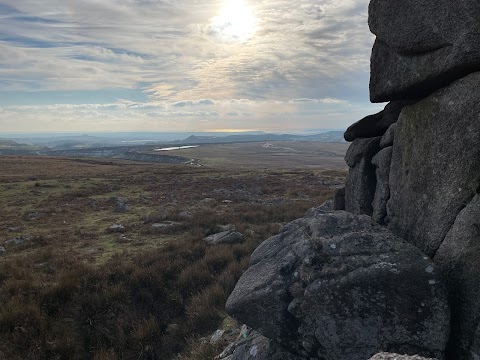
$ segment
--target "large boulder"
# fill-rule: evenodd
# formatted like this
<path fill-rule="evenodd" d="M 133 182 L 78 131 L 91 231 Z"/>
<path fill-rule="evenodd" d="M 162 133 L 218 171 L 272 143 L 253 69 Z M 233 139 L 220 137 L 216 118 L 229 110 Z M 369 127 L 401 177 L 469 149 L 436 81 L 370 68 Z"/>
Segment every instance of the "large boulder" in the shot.
<path fill-rule="evenodd" d="M 353 141 L 349 148 L 345 157 L 346 163 L 350 168 L 347 176 L 345 190 L 345 210 L 357 214 L 361 214 L 372 215 L 373 211 L 372 204 L 375 195 L 376 183 L 375 167 L 371 162 L 372 158 L 380 149 L 379 145 L 381 137 L 373 138 L 358 138 Z"/>
<path fill-rule="evenodd" d="M 388 128 L 397 121 L 401 111 L 404 107 L 413 103 L 412 101 L 398 101 L 387 104 L 385 108 L 379 113 L 367 116 L 353 124 L 348 128 L 344 134 L 345 141 L 353 141 L 358 138 L 367 138 L 380 136 L 384 135 Z"/>
<path fill-rule="evenodd" d="M 438 251 L 434 259 L 438 266 L 440 272 L 448 287 L 449 293 L 449 299 L 452 306 L 452 336 L 449 346 L 449 359 L 480 359 L 480 234 L 480 194 L 476 194 L 472 201 L 461 211 Z"/>
<path fill-rule="evenodd" d="M 417 246 L 431 257 L 435 254 L 460 211 L 472 198 L 480 182 L 480 123 L 479 119 L 480 109 L 480 73 L 474 73 L 440 90 L 418 103 L 403 109 L 396 128 L 389 182 L 390 186 L 390 198 L 387 205 L 389 228 L 396 234 Z"/>
<path fill-rule="evenodd" d="M 330 212 L 312 212 L 312 217 L 299 219 L 286 225 L 279 234 L 267 240 L 256 249 L 251 258 L 251 265 L 241 278 L 227 301 L 227 312 L 267 337 L 276 341 L 290 351 L 303 357 L 333 360 L 364 360 L 385 349 L 401 353 L 420 354 L 442 358 L 449 332 L 449 314 L 445 288 L 437 277 L 435 267 L 431 260 L 415 247 L 403 241 L 367 216 L 360 216 L 342 211 Z"/>
<path fill-rule="evenodd" d="M 371 64 L 370 97 L 373 102 L 380 102 L 421 98 L 459 78 L 480 69 L 480 2 L 476 0 L 433 0 L 371 0 L 369 8 L 369 25 L 371 30 L 377 37 L 372 53 Z"/>

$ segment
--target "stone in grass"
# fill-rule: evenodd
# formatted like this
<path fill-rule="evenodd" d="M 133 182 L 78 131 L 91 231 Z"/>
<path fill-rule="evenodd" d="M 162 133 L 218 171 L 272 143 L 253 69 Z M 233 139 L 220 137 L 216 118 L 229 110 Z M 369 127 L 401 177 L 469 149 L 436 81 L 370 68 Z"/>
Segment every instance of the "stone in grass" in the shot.
<path fill-rule="evenodd" d="M 0 256 L 5 254 L 6 253 L 6 249 L 2 246 L 0 246 Z"/>
<path fill-rule="evenodd" d="M 168 221 L 164 221 L 160 223 L 155 223 L 150 226 L 154 229 L 163 229 L 172 227 L 176 225 L 181 225 L 181 223 L 180 222 Z"/>
<path fill-rule="evenodd" d="M 205 238 L 204 241 L 211 245 L 226 244 L 231 244 L 240 243 L 244 241 L 244 236 L 240 233 L 235 231 L 229 230 L 231 231 L 226 231 L 214 234 L 211 235 Z"/>
<path fill-rule="evenodd" d="M 111 233 L 124 233 L 126 230 L 124 226 L 120 224 L 113 224 L 113 225 L 109 227 L 107 231 Z"/>

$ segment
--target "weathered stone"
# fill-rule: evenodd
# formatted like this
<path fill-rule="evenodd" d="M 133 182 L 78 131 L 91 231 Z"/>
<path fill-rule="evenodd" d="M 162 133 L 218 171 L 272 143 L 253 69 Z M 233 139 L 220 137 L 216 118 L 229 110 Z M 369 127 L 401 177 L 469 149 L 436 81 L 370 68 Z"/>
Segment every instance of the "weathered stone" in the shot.
<path fill-rule="evenodd" d="M 437 278 L 434 263 L 413 245 L 404 242 L 385 228 L 377 224 L 369 216 L 360 216 L 341 211 L 331 213 L 319 212 L 312 217 L 299 219 L 286 225 L 280 234 L 265 241 L 253 253 L 249 269 L 244 273 L 227 301 L 227 312 L 269 338 L 274 339 L 289 351 L 306 357 L 333 360 L 364 360 L 384 349 L 400 352 L 442 357 L 448 336 L 449 314 L 445 288 Z"/>
<path fill-rule="evenodd" d="M 448 287 L 450 303 L 452 307 L 452 333 L 449 348 L 449 359 L 480 359 L 480 270 L 479 266 L 480 262 L 480 197 L 478 193 L 473 199 L 459 214 L 434 258 L 440 272 Z"/>
<path fill-rule="evenodd" d="M 183 219 L 184 220 L 191 220 L 193 218 L 193 214 L 192 216 L 191 212 L 187 211 L 181 211 L 179 214 L 179 218 Z"/>
<path fill-rule="evenodd" d="M 370 29 L 377 37 L 372 53 L 371 64 L 370 97 L 373 102 L 380 102 L 421 98 L 442 87 L 472 72 L 480 70 L 480 3 L 476 0 L 440 0 L 436 1 L 424 0 L 371 0 L 369 8 L 369 21 Z"/>
<path fill-rule="evenodd" d="M 410 356 L 406 355 L 402 355 L 390 353 L 381 353 L 377 354 L 368 360 L 435 360 L 437 359 L 430 358 L 426 358 L 416 355 Z"/>
<path fill-rule="evenodd" d="M 412 101 L 399 101 L 395 102 L 391 102 L 380 112 L 376 114 L 368 116 L 351 125 L 344 134 L 345 141 L 352 141 L 358 138 L 370 138 L 384 135 L 388 128 L 397 121 L 401 111 L 404 107 L 413 103 Z"/>
<path fill-rule="evenodd" d="M 0 256 L 5 254 L 6 252 L 6 251 L 5 247 L 1 246 L 0 247 Z"/>
<path fill-rule="evenodd" d="M 115 204 L 115 207 L 113 211 L 117 213 L 124 213 L 129 211 L 129 205 L 127 204 L 128 200 L 124 197 L 118 196 L 114 196 L 109 199 Z"/>
<path fill-rule="evenodd" d="M 162 229 L 171 228 L 171 227 L 180 225 L 183 223 L 171 221 L 164 221 L 160 223 L 155 223 L 150 226 L 154 229 Z"/>
<path fill-rule="evenodd" d="M 461 209 L 471 200 L 480 182 L 480 123 L 479 119 L 480 109 L 480 73 L 475 73 L 450 85 L 418 103 L 403 110 L 397 123 L 390 175 L 390 198 L 387 204 L 389 227 L 394 233 L 416 245 L 430 256 L 434 255 Z"/>
<path fill-rule="evenodd" d="M 342 187 L 335 190 L 333 201 L 333 210 L 345 210 L 345 187 Z"/>
<path fill-rule="evenodd" d="M 387 215 L 387 202 L 390 196 L 389 181 L 390 168 L 392 155 L 393 147 L 388 147 L 383 149 L 376 155 L 372 158 L 372 163 L 376 168 L 376 188 L 373 203 L 372 201 L 373 213 L 372 217 L 375 221 L 381 224 L 383 224 Z"/>
<path fill-rule="evenodd" d="M 396 123 L 394 123 L 388 128 L 386 132 L 383 136 L 380 142 L 380 146 L 381 148 L 385 148 L 391 146 L 393 146 L 394 140 L 394 136 L 396 127 Z"/>
<path fill-rule="evenodd" d="M 107 231 L 107 232 L 114 233 L 124 233 L 126 230 L 124 226 L 120 224 L 114 224 L 108 228 Z"/>
<path fill-rule="evenodd" d="M 211 245 L 224 244 L 229 244 L 240 243 L 244 241 L 244 237 L 241 233 L 234 231 L 231 230 L 222 232 L 214 234 L 213 234 L 205 238 L 204 241 Z"/>
<path fill-rule="evenodd" d="M 233 350 L 232 355 L 228 360 L 306 360 L 305 358 L 292 354 L 284 349 L 272 340 L 265 337 L 254 331 L 246 338 L 239 341 L 235 346 Z"/>
<path fill-rule="evenodd" d="M 350 168 L 346 181 L 345 192 L 345 210 L 357 214 L 363 214 L 372 215 L 373 211 L 372 204 L 374 198 L 376 183 L 375 167 L 371 162 L 372 158 L 380 149 L 379 147 L 380 137 L 370 138 L 365 139 L 361 138 L 355 139 L 348 149 L 345 159 Z"/>
<path fill-rule="evenodd" d="M 307 217 L 311 217 L 315 216 L 316 213 L 321 212 L 330 212 L 334 210 L 333 207 L 333 203 L 334 203 L 332 199 L 329 199 L 319 206 L 317 207 L 311 208 L 308 210 L 307 211 L 304 216 Z"/>

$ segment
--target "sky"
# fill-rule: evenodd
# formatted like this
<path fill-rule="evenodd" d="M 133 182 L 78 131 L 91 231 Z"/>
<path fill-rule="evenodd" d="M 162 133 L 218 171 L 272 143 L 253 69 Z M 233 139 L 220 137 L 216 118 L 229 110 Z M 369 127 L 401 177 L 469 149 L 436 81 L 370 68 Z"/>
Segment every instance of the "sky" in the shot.
<path fill-rule="evenodd" d="M 382 109 L 380 104 L 370 104 L 368 95 L 369 59 L 374 37 L 368 30 L 367 15 L 368 0 L 49 0 L 0 0 L 0 132 L 183 131 L 238 131 L 259 130 L 281 132 L 297 132 L 318 129 L 342 129 L 363 117 Z"/>

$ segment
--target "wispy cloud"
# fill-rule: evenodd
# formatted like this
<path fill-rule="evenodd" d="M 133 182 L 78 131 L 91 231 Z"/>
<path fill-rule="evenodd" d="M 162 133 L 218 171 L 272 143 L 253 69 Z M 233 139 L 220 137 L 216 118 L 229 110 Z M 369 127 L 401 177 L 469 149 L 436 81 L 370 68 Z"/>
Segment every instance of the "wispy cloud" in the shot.
<path fill-rule="evenodd" d="M 84 126 L 126 128 L 149 127 L 157 115 L 162 127 L 176 129 L 197 124 L 202 119 L 214 122 L 207 125 L 228 128 L 233 126 L 249 128 L 262 127 L 289 127 L 289 121 L 311 127 L 318 123 L 320 127 L 345 127 L 349 122 L 379 108 L 368 104 L 368 86 L 369 56 L 373 37 L 369 34 L 367 24 L 367 0 L 302 0 L 295 2 L 280 0 L 245 1 L 255 19 L 255 33 L 238 42 L 219 41 L 218 34 L 211 30 L 225 5 L 224 0 L 161 0 L 106 0 L 102 1 L 48 0 L 0 0 L 0 95 L 8 92 L 11 104 L 26 104 L 28 98 L 34 108 L 9 106 L 5 104 L 0 110 L 0 128 L 5 129 L 32 129 L 41 123 L 48 128 L 80 128 Z M 141 103 L 130 97 L 132 107 L 125 102 L 105 101 L 105 105 L 89 104 L 89 98 L 104 94 L 113 89 L 143 92 L 148 100 Z M 48 92 L 65 92 L 77 97 L 74 105 L 45 104 L 44 94 Z M 96 116 L 100 119 L 95 123 L 87 123 Z M 38 116 L 28 113 L 34 109 Z M 41 96 L 43 106 L 38 105 Z"/>

